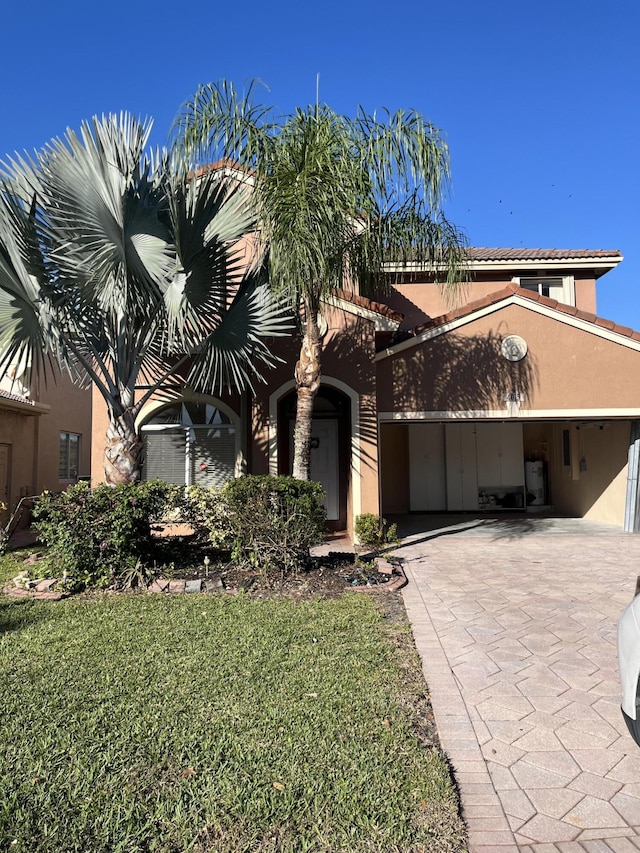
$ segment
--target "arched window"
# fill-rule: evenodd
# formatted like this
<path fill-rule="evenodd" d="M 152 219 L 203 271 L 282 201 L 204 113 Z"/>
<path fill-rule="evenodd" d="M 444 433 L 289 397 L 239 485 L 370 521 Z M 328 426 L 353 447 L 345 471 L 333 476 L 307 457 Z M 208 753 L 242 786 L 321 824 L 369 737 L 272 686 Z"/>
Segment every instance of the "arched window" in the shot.
<path fill-rule="evenodd" d="M 174 403 L 155 411 L 145 422 L 141 429 L 144 446 L 143 479 L 149 480 L 158 478 L 174 484 L 196 484 L 208 487 L 222 485 L 234 476 L 237 452 L 237 429 L 229 417 L 212 403 L 196 401 Z"/>

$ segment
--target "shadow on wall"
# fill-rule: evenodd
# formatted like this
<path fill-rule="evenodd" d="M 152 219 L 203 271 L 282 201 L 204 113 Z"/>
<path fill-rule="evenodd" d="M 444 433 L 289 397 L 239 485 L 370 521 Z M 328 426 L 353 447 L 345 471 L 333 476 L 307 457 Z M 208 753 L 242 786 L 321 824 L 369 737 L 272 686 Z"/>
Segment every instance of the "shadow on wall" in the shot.
<path fill-rule="evenodd" d="M 451 333 L 442 335 L 414 349 L 391 358 L 381 364 L 380 386 L 390 393 L 394 411 L 472 411 L 507 408 L 509 401 L 530 401 L 539 383 L 538 370 L 535 358 L 530 351 L 521 361 L 509 362 L 501 353 L 502 333 L 491 331 L 489 333 L 475 336 L 464 336 Z"/>
<path fill-rule="evenodd" d="M 377 446 L 376 376 L 375 347 L 370 322 L 358 318 L 346 329 L 333 329 L 325 336 L 321 358 L 321 384 L 323 376 L 342 381 L 360 396 L 359 416 L 360 456 L 361 464 L 369 466 L 377 464 L 367 449 L 368 445 Z M 299 353 L 299 339 L 293 336 L 284 346 L 280 342 L 275 351 L 290 367 L 290 377 L 294 377 L 294 369 Z M 258 453 L 268 455 L 267 437 L 268 411 L 263 407 L 256 410 L 256 422 L 259 432 L 264 438 L 258 439 L 256 445 Z"/>

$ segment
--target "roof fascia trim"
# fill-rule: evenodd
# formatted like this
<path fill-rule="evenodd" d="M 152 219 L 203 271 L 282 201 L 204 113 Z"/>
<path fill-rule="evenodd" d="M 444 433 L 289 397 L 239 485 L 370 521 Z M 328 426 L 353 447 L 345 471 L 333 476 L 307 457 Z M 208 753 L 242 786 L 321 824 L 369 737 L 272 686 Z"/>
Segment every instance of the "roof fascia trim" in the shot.
<path fill-rule="evenodd" d="M 471 271 L 496 270 L 502 270 L 509 268 L 515 270 L 526 269 L 535 270 L 553 268 L 572 270 L 579 269 L 597 269 L 606 272 L 615 268 L 623 259 L 622 255 L 587 258 L 561 258 L 514 259 L 472 260 L 467 261 L 466 268 Z M 417 262 L 398 265 L 389 264 L 384 266 L 385 271 L 392 273 L 431 272 L 435 269 L 444 269 L 444 266 L 429 267 Z"/>
<path fill-rule="evenodd" d="M 387 317 L 371 309 L 366 308 L 339 297 L 333 296 L 329 296 L 322 300 L 331 306 L 363 318 L 373 323 L 376 332 L 396 332 L 401 325 L 401 321 Z"/>
<path fill-rule="evenodd" d="M 28 416 L 36 416 L 49 413 L 51 409 L 51 405 L 34 402 L 23 402 L 0 397 L 0 409 L 13 411 Z"/>
<path fill-rule="evenodd" d="M 502 421 L 535 420 L 550 420 L 563 421 L 579 419 L 597 420 L 628 419 L 634 419 L 640 417 L 640 408 L 535 409 L 526 409 L 521 407 L 515 412 L 509 408 L 493 410 L 459 410 L 378 412 L 378 422 L 406 422 L 417 421 L 430 422 L 472 420 L 498 420 Z"/>

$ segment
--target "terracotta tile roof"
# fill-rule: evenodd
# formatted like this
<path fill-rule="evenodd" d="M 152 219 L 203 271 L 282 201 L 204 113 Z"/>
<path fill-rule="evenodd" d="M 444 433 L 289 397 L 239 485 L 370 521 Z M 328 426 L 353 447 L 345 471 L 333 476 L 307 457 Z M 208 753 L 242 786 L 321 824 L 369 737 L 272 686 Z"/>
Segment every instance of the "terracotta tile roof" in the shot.
<path fill-rule="evenodd" d="M 404 315 L 391 309 L 385 304 L 374 301 L 362 296 L 344 291 L 335 291 L 336 298 L 346 301 L 363 308 L 400 323 L 404 319 Z"/>
<path fill-rule="evenodd" d="M 196 177 L 199 177 L 210 172 L 227 169 L 238 172 L 245 172 L 248 174 L 253 174 L 253 170 L 238 163 L 228 158 L 224 158 L 212 163 L 206 164 L 198 168 L 196 172 Z"/>
<path fill-rule="evenodd" d="M 414 336 L 464 317 L 486 307 L 499 302 L 513 295 L 532 301 L 598 326 L 636 341 L 640 341 L 640 332 L 606 319 L 597 316 L 593 314 L 559 302 L 554 299 L 520 287 L 516 284 L 511 283 L 502 289 L 447 313 L 430 319 L 411 330 L 410 335 Z"/>
<path fill-rule="evenodd" d="M 546 248 L 495 248 L 469 247 L 468 252 L 471 259 L 477 261 L 513 261 L 591 259 L 609 258 L 613 256 L 621 256 L 620 250 L 610 250 L 566 249 Z"/>
<path fill-rule="evenodd" d="M 9 400 L 14 402 L 27 403 L 25 404 L 35 405 L 33 401 L 21 395 L 16 394 L 5 391 L 0 388 L 0 399 L 4 399 Z"/>

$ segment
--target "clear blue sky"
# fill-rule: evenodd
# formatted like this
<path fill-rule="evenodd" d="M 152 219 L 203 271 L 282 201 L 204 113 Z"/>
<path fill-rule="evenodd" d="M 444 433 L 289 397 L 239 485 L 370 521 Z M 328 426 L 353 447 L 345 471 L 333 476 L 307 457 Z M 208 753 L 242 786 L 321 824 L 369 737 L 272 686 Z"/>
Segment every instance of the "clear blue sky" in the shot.
<path fill-rule="evenodd" d="M 626 260 L 602 280 L 598 290 L 599 314 L 640 329 L 640 7 L 636 0 L 614 0 L 599 4 L 562 0 L 460 0 L 456 3 L 410 0 L 395 2 L 340 0 L 230 3 L 115 0 L 107 4 L 76 0 L 36 1 L 19 8 L 17 2 L 3 10 L 3 44 L 0 53 L 0 155 L 38 147 L 95 114 L 125 110 L 155 119 L 154 143 L 162 144 L 180 104 L 202 83 L 226 77 L 238 85 L 257 76 L 268 86 L 263 99 L 285 112 L 315 100 L 316 75 L 320 73 L 320 98 L 337 111 L 352 114 L 357 105 L 416 108 L 446 133 L 452 157 L 453 191 L 446 213 L 466 231 L 472 245 L 621 249 Z"/>

